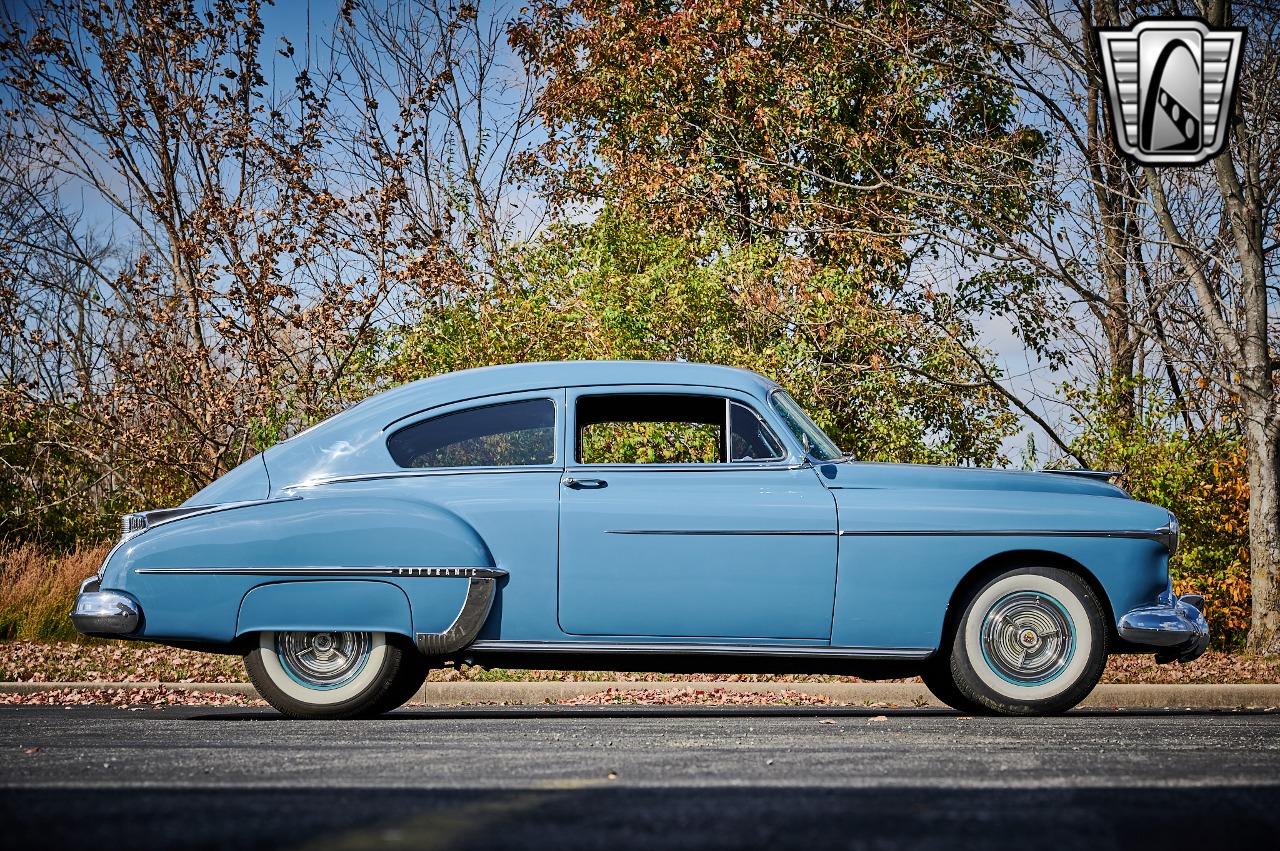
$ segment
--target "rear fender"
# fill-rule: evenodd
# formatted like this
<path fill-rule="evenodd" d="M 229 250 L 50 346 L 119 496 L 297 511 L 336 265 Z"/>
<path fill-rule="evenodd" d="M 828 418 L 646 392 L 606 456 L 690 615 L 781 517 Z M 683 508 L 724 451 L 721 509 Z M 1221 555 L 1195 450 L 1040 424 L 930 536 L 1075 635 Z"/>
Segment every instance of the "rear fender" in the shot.
<path fill-rule="evenodd" d="M 472 597 L 473 584 L 490 592 L 469 609 L 487 614 L 498 575 L 487 546 L 472 526 L 452 512 L 433 504 L 362 494 L 357 496 L 319 491 L 182 517 L 151 527 L 117 547 L 103 567 L 101 588 L 125 591 L 141 602 L 143 627 L 134 637 L 156 640 L 230 643 L 240 634 L 263 629 L 369 629 L 413 636 L 449 632 Z M 485 582 L 472 578 L 482 570 Z"/>

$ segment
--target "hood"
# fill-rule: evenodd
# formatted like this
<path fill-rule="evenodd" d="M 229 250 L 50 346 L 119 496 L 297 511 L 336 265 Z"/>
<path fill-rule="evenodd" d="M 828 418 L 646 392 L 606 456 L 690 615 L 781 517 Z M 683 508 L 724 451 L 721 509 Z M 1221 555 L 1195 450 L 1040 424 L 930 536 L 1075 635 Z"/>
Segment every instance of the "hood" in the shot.
<path fill-rule="evenodd" d="M 1124 490 L 1107 482 L 1083 476 L 1014 470 L 850 461 L 819 464 L 816 469 L 825 485 L 833 489 L 868 489 L 897 488 L 1054 493 L 1131 498 Z"/>

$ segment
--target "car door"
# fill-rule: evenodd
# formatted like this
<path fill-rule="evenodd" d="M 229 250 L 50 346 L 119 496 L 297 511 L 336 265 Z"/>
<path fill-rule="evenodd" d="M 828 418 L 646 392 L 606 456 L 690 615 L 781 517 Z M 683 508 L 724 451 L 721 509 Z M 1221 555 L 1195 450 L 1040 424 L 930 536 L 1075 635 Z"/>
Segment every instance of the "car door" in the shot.
<path fill-rule="evenodd" d="M 565 455 L 568 462 L 560 488 L 559 621 L 563 631 L 576 635 L 693 638 L 796 639 L 829 642 L 836 571 L 836 510 L 834 500 L 813 469 L 794 456 L 758 412 L 756 403 L 744 394 L 698 388 L 645 386 L 569 390 Z"/>

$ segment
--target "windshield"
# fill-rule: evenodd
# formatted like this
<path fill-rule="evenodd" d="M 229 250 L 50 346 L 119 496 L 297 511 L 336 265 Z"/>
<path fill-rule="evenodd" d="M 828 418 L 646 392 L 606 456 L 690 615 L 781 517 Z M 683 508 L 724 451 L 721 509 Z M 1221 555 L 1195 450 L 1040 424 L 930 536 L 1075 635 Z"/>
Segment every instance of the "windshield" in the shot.
<path fill-rule="evenodd" d="M 770 399 L 772 406 L 781 417 L 788 428 L 802 444 L 807 446 L 809 456 L 815 460 L 824 461 L 836 460 L 842 457 L 842 453 L 825 433 L 812 421 L 804 411 L 785 391 L 777 390 L 771 394 Z"/>

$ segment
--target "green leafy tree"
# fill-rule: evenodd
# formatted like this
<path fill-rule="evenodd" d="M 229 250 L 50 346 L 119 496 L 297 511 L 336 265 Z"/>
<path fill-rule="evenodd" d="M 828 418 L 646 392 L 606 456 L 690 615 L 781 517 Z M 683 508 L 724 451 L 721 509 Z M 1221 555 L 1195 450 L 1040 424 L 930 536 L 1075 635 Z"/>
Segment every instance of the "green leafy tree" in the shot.
<path fill-rule="evenodd" d="M 999 443 L 1016 425 L 1003 397 L 981 384 L 951 335 L 972 344 L 971 331 L 958 325 L 945 334 L 911 314 L 880 305 L 866 295 L 859 276 L 797 258 L 769 243 L 722 251 L 717 233 L 700 240 L 666 234 L 607 209 L 592 225 L 565 227 L 519 253 L 506 276 L 511 286 L 487 290 L 427 311 L 421 324 L 391 336 L 383 378 L 398 383 L 463 367 L 534 360 L 609 359 L 687 360 L 742 366 L 774 377 L 807 406 L 844 448 L 863 458 L 941 463 L 990 464 L 1001 460 Z M 965 392 L 926 376 L 943 376 Z"/>
<path fill-rule="evenodd" d="M 544 83 L 536 104 L 548 137 L 523 163 L 553 200 L 571 209 L 605 203 L 632 219 L 698 242 L 708 255 L 764 251 L 808 282 L 786 293 L 796 338 L 824 358 L 823 381 L 843 363 L 868 391 L 879 380 L 867 370 L 884 358 L 900 367 L 880 376 L 879 395 L 898 393 L 888 385 L 911 372 L 916 411 L 954 407 L 914 378 L 933 378 L 950 395 L 992 390 L 1058 437 L 1033 407 L 1000 385 L 998 372 L 985 369 L 989 354 L 971 344 L 973 319 L 989 312 L 1008 314 L 1024 339 L 1042 347 L 1056 305 L 1027 295 L 1038 282 L 1011 266 L 988 262 L 994 241 L 1024 226 L 1035 195 L 1029 183 L 1045 140 L 1018 123 L 1014 90 L 999 71 L 1019 49 L 999 35 L 1008 9 L 1002 2 L 975 10 L 967 3 L 801 0 L 724 0 L 617 2 L 605 0 L 540 0 L 512 27 L 512 43 Z M 853 440 L 907 455 L 926 427 L 915 423 L 905 444 L 900 431 L 865 422 Z M 901 327 L 909 321 L 920 338 L 950 337 L 950 345 L 903 357 Z M 880 341 L 886 352 L 860 351 L 866 341 Z M 939 432 L 974 433 L 946 423 Z M 858 325 L 842 328 L 836 319 L 858 318 Z M 767 286 L 758 298 L 778 298 Z M 795 340 L 776 343 L 796 352 Z M 976 454 L 957 446 L 958 458 Z"/>

